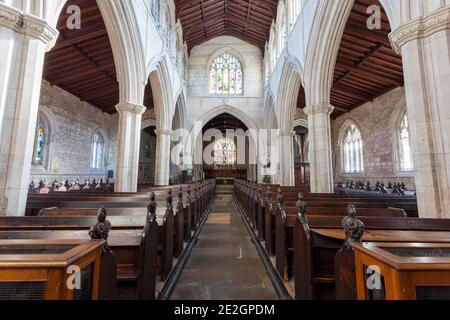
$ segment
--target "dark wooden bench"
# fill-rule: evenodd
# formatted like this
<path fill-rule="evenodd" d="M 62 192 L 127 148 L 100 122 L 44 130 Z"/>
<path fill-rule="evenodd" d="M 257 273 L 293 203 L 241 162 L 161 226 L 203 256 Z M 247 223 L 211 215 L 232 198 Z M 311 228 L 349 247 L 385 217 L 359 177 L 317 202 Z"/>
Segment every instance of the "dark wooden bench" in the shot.
<path fill-rule="evenodd" d="M 343 228 L 343 218 L 336 216 L 307 216 L 300 213 L 296 218 L 295 232 L 294 236 L 295 284 L 296 298 L 302 300 L 331 299 L 351 299 L 356 298 L 354 284 L 354 273 L 346 271 L 349 266 L 354 266 L 351 252 L 343 251 L 337 255 L 348 238 Z M 408 242 L 443 243 L 450 242 L 450 220 L 389 217 L 358 217 L 365 227 L 366 231 L 361 241 L 374 242 Z M 355 215 L 356 209 L 350 205 L 349 210 L 350 217 Z M 350 231 L 353 236 L 358 235 L 358 229 Z"/>
<path fill-rule="evenodd" d="M 282 196 L 279 200 L 280 201 L 277 205 L 275 217 L 275 238 L 276 268 L 283 280 L 288 281 L 293 276 L 294 266 L 294 231 L 296 220 L 299 210 L 303 210 L 306 217 L 319 216 L 334 216 L 342 218 L 347 215 L 348 208 L 311 208 L 307 207 L 302 194 L 299 194 L 296 207 L 284 207 Z M 362 217 L 381 217 L 379 218 L 389 217 L 406 218 L 406 214 L 403 209 L 387 208 L 358 208 L 358 214 Z"/>
<path fill-rule="evenodd" d="M 117 216 L 110 219 L 112 229 L 109 235 L 109 244 L 117 260 L 117 283 L 133 283 L 133 296 L 138 299 L 154 299 L 157 269 L 158 235 L 158 223 L 156 217 L 156 205 L 149 205 L 149 216 L 135 217 Z M 1 217 L 0 222 L 0 239 L 86 239 L 90 236 L 86 232 L 97 222 L 97 217 Z M 160 261 L 159 268 L 161 273 L 165 272 L 165 266 Z M 119 291 L 119 298 L 129 294 L 128 290 L 123 296 Z M 171 220 L 169 212 L 165 224 Z M 171 252 L 171 243 L 168 247 Z"/>

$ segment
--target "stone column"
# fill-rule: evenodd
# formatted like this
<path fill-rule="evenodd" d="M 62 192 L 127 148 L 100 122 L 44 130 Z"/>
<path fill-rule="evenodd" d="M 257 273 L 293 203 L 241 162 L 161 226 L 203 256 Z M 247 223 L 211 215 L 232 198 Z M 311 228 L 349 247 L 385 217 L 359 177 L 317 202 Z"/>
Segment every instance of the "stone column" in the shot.
<path fill-rule="evenodd" d="M 322 103 L 307 107 L 304 110 L 308 117 L 309 140 L 310 156 L 310 176 L 311 192 L 314 193 L 334 193 L 333 178 L 332 155 L 331 130 L 330 116 L 334 109 L 335 108 L 327 103 Z"/>
<path fill-rule="evenodd" d="M 35 132 L 39 102 L 45 52 L 49 50 L 54 44 L 58 35 L 58 31 L 49 26 L 47 22 L 38 18 L 24 13 L 3 3 L 0 3 L 0 107 L 0 128 L 1 132 L 0 151 L 0 215 L 16 216 L 25 214 Z"/>
<path fill-rule="evenodd" d="M 280 185 L 285 186 L 295 186 L 294 161 L 294 150 L 293 139 L 295 132 L 291 130 L 287 130 L 285 131 L 280 131 L 280 155 L 279 157 L 281 170 L 280 175 Z"/>
<path fill-rule="evenodd" d="M 165 186 L 169 185 L 171 157 L 171 149 L 170 151 L 171 143 L 171 139 L 173 131 L 170 129 L 156 129 L 157 138 L 156 157 L 155 180 L 155 185 L 160 186 Z"/>
<path fill-rule="evenodd" d="M 450 218 L 450 109 L 449 105 L 450 97 L 450 24 L 450 8 L 446 7 L 418 20 L 414 20 L 396 29 L 390 36 L 393 46 L 403 57 L 406 98 L 411 140 L 411 146 L 414 164 L 415 178 L 420 216 L 424 218 Z"/>
<path fill-rule="evenodd" d="M 115 192 L 136 192 L 138 180 L 140 143 L 141 135 L 142 115 L 146 110 L 145 106 L 125 102 L 121 102 L 116 107 L 116 109 L 119 113 L 119 132 L 118 136 L 119 140 L 119 149 L 118 154 L 115 187 Z"/>

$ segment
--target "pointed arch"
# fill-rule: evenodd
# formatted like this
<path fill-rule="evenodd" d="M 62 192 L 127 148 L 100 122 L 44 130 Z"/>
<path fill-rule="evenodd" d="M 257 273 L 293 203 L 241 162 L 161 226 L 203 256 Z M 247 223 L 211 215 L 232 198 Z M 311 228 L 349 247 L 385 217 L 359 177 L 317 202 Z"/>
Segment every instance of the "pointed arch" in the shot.
<path fill-rule="evenodd" d="M 319 3 L 308 46 L 307 48 L 304 79 L 306 99 L 306 106 L 310 106 L 321 103 L 330 103 L 330 95 L 338 52 L 345 27 L 353 5 L 354 0 L 348 1 L 334 1 L 322 0 Z"/>
<path fill-rule="evenodd" d="M 145 72 L 145 62 L 143 46 L 139 34 L 139 27 L 132 3 L 133 2 L 113 0 L 111 1 L 99 1 L 97 2 L 105 22 L 106 27 L 110 38 L 113 51 L 120 91 L 120 101 L 142 105 L 143 103 L 144 93 L 147 76 Z"/>
<path fill-rule="evenodd" d="M 172 126 L 172 119 L 174 110 L 172 98 L 173 96 L 171 83 L 165 57 L 160 57 L 154 64 L 152 68 L 153 70 L 150 74 L 149 78 L 152 89 L 153 95 L 156 119 L 157 127 L 159 129 L 170 129 Z"/>
<path fill-rule="evenodd" d="M 279 115 L 278 122 L 278 126 L 280 130 L 291 130 L 296 111 L 299 92 L 302 85 L 300 70 L 298 66 L 291 60 L 286 60 L 283 69 L 282 75 L 280 79 L 279 89 L 277 97 L 277 114 Z"/>
<path fill-rule="evenodd" d="M 258 142 L 258 136 L 256 130 L 258 127 L 254 121 L 247 114 L 236 108 L 228 105 L 224 105 L 213 109 L 206 113 L 201 116 L 197 121 L 202 127 L 209 122 L 209 121 L 222 114 L 227 113 L 237 118 L 242 121 L 249 130 L 249 134 L 250 140 L 253 144 L 252 146 L 257 150 Z M 196 125 L 191 129 L 191 138 L 192 150 L 196 149 L 195 148 L 195 143 L 198 139 L 201 132 L 196 131 Z"/>

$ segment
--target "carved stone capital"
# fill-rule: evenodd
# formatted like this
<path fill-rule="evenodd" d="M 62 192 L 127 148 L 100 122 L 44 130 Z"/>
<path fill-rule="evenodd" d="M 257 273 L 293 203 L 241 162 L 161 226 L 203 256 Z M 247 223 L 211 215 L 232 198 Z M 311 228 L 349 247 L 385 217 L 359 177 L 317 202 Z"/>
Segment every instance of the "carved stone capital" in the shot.
<path fill-rule="evenodd" d="M 334 110 L 334 107 L 331 105 L 327 103 L 320 103 L 311 106 L 307 106 L 304 110 L 308 117 L 310 117 L 314 115 L 324 113 L 328 115 L 331 115 Z"/>
<path fill-rule="evenodd" d="M 171 136 L 173 134 L 173 130 L 169 129 L 159 128 L 155 130 L 156 135 L 166 135 Z"/>
<path fill-rule="evenodd" d="M 58 30 L 50 26 L 46 21 L 34 16 L 25 13 L 15 8 L 0 2 L 0 26 L 10 28 L 18 33 L 33 37 L 42 41 L 46 46 L 46 50 L 49 51 L 55 44 L 59 34 Z"/>
<path fill-rule="evenodd" d="M 22 13 L 21 11 L 17 9 L 0 2 L 0 26 L 6 27 L 14 30 L 18 32 L 23 24 Z"/>
<path fill-rule="evenodd" d="M 426 38 L 437 32 L 447 29 L 450 29 L 450 7 L 446 7 L 438 10 L 427 16 L 415 19 L 399 27 L 390 34 L 389 37 L 394 50 L 400 54 L 402 46 L 411 41 Z"/>
<path fill-rule="evenodd" d="M 283 137 L 294 137 L 295 135 L 295 131 L 291 130 L 280 130 L 280 136 Z"/>
<path fill-rule="evenodd" d="M 124 112 L 135 113 L 133 114 L 141 115 L 146 112 L 146 107 L 142 105 L 135 104 L 124 102 L 122 102 L 117 105 L 116 104 L 116 109 L 119 113 Z"/>

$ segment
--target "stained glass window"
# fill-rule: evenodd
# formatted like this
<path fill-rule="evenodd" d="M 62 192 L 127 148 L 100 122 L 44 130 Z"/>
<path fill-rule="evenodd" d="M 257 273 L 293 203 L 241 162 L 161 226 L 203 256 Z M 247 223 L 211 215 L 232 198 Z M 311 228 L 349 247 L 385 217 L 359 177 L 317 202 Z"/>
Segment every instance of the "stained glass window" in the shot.
<path fill-rule="evenodd" d="M 410 138 L 408 118 L 406 111 L 401 118 L 399 133 L 399 144 L 400 166 L 400 171 L 413 171 L 413 163 L 410 145 Z"/>
<path fill-rule="evenodd" d="M 39 122 L 38 125 L 36 133 L 34 151 L 33 165 L 43 165 L 44 159 L 45 138 L 45 129 L 42 123 Z"/>
<path fill-rule="evenodd" d="M 98 170 L 103 168 L 104 150 L 104 139 L 100 132 L 96 132 L 93 136 L 91 146 L 91 169 Z"/>
<path fill-rule="evenodd" d="M 215 59 L 211 66 L 210 71 L 210 85 L 209 92 L 210 94 L 227 95 L 239 95 L 243 93 L 243 73 L 242 66 L 239 60 L 233 55 L 227 52 L 225 52 Z"/>
<path fill-rule="evenodd" d="M 350 123 L 344 130 L 343 140 L 342 144 L 343 152 L 343 165 L 345 173 L 362 173 L 364 169 L 363 160 L 363 150 L 362 143 L 363 145 L 361 134 L 359 130 L 354 123 Z"/>
<path fill-rule="evenodd" d="M 232 165 L 236 164 L 237 160 L 237 152 L 235 143 L 231 140 L 227 138 L 223 138 L 225 139 L 221 139 L 215 144 L 214 151 L 214 162 L 215 164 L 224 165 Z"/>

